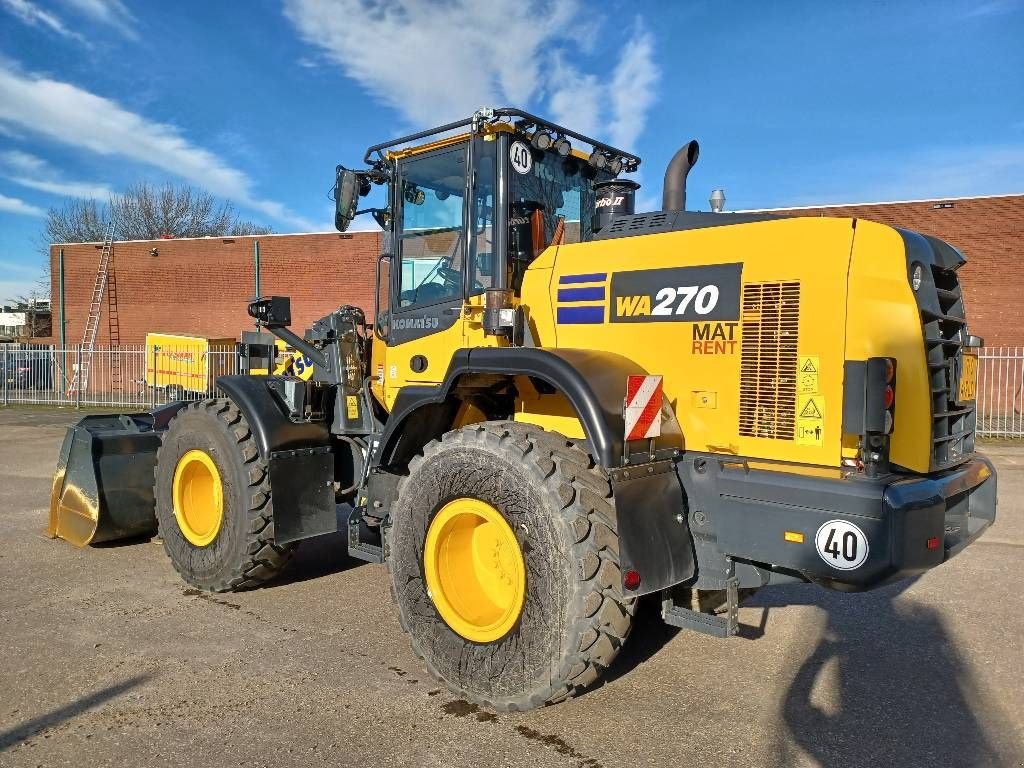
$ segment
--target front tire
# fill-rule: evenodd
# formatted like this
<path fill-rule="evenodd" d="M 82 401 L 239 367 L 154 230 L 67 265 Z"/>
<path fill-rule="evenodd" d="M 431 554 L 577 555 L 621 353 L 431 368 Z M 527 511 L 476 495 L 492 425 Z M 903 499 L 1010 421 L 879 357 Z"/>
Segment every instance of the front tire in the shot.
<path fill-rule="evenodd" d="M 239 591 L 255 587 L 276 576 L 289 562 L 294 545 L 281 546 L 275 543 L 272 499 L 267 462 L 260 455 L 247 420 L 230 400 L 222 398 L 200 401 L 181 410 L 169 424 L 157 453 L 155 473 L 156 514 L 164 547 L 176 570 L 186 582 L 203 590 L 215 592 Z"/>
<path fill-rule="evenodd" d="M 533 426 L 510 422 L 488 422 L 453 431 L 426 446 L 400 484 L 387 538 L 393 591 L 402 624 L 430 671 L 459 695 L 497 710 L 524 710 L 566 699 L 595 682 L 612 662 L 629 634 L 636 600 L 622 597 L 614 503 L 607 476 L 575 442 Z M 466 577 L 446 579 L 435 570 L 438 562 L 449 562 L 447 573 Z M 517 596 L 517 562 L 523 563 L 523 596 Z M 475 528 L 479 535 L 460 532 L 459 526 Z"/>

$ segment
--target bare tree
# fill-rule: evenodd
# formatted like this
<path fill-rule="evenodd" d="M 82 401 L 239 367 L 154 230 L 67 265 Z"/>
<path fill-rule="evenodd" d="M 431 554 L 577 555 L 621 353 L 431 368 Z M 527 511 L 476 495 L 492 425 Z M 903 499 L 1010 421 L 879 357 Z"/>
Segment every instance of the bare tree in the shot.
<path fill-rule="evenodd" d="M 129 187 L 122 193 L 111 197 L 106 204 L 93 199 L 68 201 L 61 209 L 53 208 L 48 213 L 44 234 L 47 244 L 103 241 L 109 224 L 114 223 L 114 240 L 141 240 L 145 239 L 270 234 L 271 228 L 240 219 L 231 203 L 219 200 L 209 192 L 187 185 L 156 185 L 140 183 Z"/>
<path fill-rule="evenodd" d="M 112 196 L 106 203 L 93 199 L 69 199 L 62 207 L 49 209 L 40 241 L 40 249 L 44 257 L 42 273 L 38 282 L 40 288 L 48 297 L 51 283 L 49 256 L 49 244 L 56 243 L 102 242 L 112 221 L 114 225 L 113 240 L 141 240 L 165 238 L 239 236 L 271 234 L 273 229 L 239 218 L 231 202 L 219 200 L 209 192 L 187 185 L 164 184 L 160 186 L 140 182 L 127 188 L 124 193 Z"/>
<path fill-rule="evenodd" d="M 44 245 L 48 248 L 49 243 L 71 243 L 103 241 L 110 217 L 109 206 L 94 199 L 70 199 L 61 209 L 51 208 L 48 212 L 43 234 Z"/>

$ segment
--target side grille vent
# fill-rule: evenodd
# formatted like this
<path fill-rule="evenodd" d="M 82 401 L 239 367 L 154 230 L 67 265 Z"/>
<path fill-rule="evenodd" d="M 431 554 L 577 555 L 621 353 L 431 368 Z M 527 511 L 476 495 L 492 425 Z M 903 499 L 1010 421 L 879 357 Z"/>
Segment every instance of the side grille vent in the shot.
<path fill-rule="evenodd" d="M 655 212 L 657 213 L 639 214 L 615 217 L 607 229 L 611 233 L 620 233 L 624 232 L 639 233 L 645 230 L 659 230 L 666 224 L 667 216 L 666 212 Z"/>
<path fill-rule="evenodd" d="M 931 386 L 933 422 L 933 467 L 938 469 L 957 464 L 974 452 L 974 431 L 976 427 L 975 405 L 958 403 L 958 390 L 963 363 L 962 341 L 966 333 L 966 321 L 961 291 L 956 271 L 931 264 L 932 286 L 925 284 L 919 294 L 926 350 Z M 921 296 L 929 287 L 933 287 L 934 296 Z"/>
<path fill-rule="evenodd" d="M 742 304 L 742 329 L 739 433 L 745 436 L 786 440 L 794 440 L 797 382 L 799 309 L 800 303 L 800 282 L 779 282 L 751 283 L 743 285 Z"/>

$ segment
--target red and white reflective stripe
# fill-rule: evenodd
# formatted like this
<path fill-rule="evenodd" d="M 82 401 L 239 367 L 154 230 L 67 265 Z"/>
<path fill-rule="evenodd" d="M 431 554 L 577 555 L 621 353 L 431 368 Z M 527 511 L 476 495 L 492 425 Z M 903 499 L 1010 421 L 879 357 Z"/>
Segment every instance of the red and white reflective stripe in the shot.
<path fill-rule="evenodd" d="M 630 375 L 627 379 L 627 389 L 625 413 L 625 432 L 627 441 L 647 439 L 661 436 L 661 410 L 663 395 L 663 377 L 659 375 L 651 376 Z"/>

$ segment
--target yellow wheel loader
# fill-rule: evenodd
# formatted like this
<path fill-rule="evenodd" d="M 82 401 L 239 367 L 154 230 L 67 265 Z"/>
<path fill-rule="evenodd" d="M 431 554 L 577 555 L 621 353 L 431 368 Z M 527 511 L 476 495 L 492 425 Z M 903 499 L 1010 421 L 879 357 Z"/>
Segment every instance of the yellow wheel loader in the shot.
<path fill-rule="evenodd" d="M 636 156 L 518 109 L 486 109 L 460 121 L 369 148 L 363 170 L 336 169 L 336 227 L 344 232 L 373 184 L 387 185 L 387 206 L 370 211 L 386 232 L 373 317 L 343 306 L 300 335 L 290 331 L 290 302 L 285 296 L 256 300 L 248 312 L 301 355 L 311 374 L 221 376 L 219 398 L 128 416 L 87 418 L 68 433 L 54 490 L 50 532 L 83 542 L 90 530 L 108 538 L 158 526 L 168 554 L 186 582 L 205 590 L 250 588 L 280 573 L 298 541 L 336 530 L 343 508 L 349 555 L 388 566 L 399 619 L 432 673 L 461 695 L 498 710 L 526 709 L 566 699 L 599 680 L 629 636 L 638 596 L 655 595 L 666 623 L 722 637 L 736 634 L 738 596 L 752 589 L 800 581 L 852 592 L 911 577 L 943 563 L 979 536 L 995 518 L 996 478 L 991 464 L 974 450 L 978 338 L 969 334 L 957 272 L 965 259 L 955 247 L 929 236 L 855 219 L 687 212 L 685 176 L 699 156 L 696 141 L 683 146 L 667 169 L 661 211 L 634 213 Z"/>

